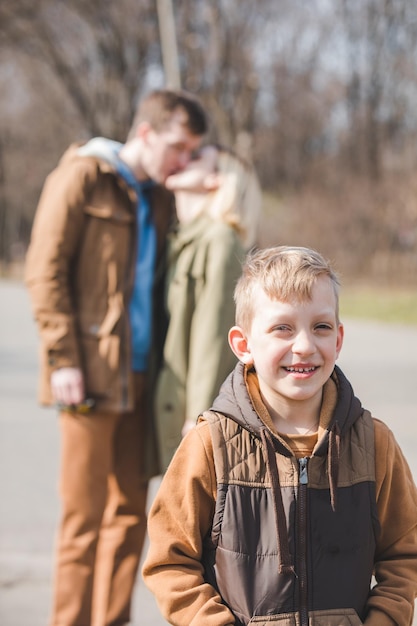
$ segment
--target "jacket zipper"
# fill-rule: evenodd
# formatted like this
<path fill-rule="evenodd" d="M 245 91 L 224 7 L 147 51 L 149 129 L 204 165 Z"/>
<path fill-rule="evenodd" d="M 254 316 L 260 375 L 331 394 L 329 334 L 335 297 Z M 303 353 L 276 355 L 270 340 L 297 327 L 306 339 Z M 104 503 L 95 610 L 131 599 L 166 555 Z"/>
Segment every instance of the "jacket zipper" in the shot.
<path fill-rule="evenodd" d="M 298 573 L 300 600 L 300 626 L 308 626 L 308 604 L 307 581 L 307 496 L 308 474 L 307 468 L 308 464 L 308 458 L 304 457 L 299 460 L 300 471 L 299 476 L 298 509 L 298 532 L 299 540 Z"/>

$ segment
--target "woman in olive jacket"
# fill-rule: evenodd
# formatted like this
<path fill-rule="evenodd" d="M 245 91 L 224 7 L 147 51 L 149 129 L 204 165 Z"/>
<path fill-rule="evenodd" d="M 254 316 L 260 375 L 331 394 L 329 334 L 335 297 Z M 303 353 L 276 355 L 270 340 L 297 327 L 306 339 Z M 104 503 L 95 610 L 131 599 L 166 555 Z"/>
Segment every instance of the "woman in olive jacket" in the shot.
<path fill-rule="evenodd" d="M 184 434 L 195 424 L 196 416 L 212 403 L 224 378 L 234 367 L 236 360 L 228 345 L 227 333 L 234 320 L 233 294 L 235 283 L 241 272 L 241 264 L 245 250 L 255 245 L 259 221 L 261 195 L 256 176 L 252 168 L 229 150 L 211 144 L 202 149 L 200 154 L 182 173 L 169 177 L 166 186 L 175 192 L 178 220 L 178 227 L 170 242 L 168 286 L 166 302 L 170 321 L 164 349 L 163 365 L 157 385 L 156 412 L 160 460 L 161 468 L 165 471 Z"/>

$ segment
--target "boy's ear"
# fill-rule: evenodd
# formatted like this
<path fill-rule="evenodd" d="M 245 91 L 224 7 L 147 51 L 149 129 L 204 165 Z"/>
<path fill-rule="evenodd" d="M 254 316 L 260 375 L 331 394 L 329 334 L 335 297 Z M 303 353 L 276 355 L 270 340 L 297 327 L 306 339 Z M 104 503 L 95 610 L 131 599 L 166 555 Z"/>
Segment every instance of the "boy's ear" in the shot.
<path fill-rule="evenodd" d="M 253 364 L 253 358 L 251 354 L 246 336 L 243 330 L 238 326 L 233 326 L 230 330 L 228 334 L 228 338 L 229 344 L 233 352 L 239 360 L 245 364 L 249 365 Z"/>
<path fill-rule="evenodd" d="M 343 344 L 344 336 L 344 327 L 342 323 L 339 323 L 337 333 L 336 354 L 336 359 L 339 357 L 341 349 Z"/>

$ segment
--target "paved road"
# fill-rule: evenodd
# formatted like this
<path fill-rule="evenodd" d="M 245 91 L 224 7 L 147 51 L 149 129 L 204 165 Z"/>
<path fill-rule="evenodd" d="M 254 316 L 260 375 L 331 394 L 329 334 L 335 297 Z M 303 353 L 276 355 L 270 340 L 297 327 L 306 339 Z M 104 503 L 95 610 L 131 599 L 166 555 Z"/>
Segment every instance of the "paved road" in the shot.
<path fill-rule="evenodd" d="M 37 341 L 35 328 L 30 316 L 27 295 L 22 285 L 17 282 L 0 281 L 0 626 L 47 626 L 51 592 L 51 559 L 58 509 L 56 477 L 58 470 L 58 431 L 54 411 L 37 407 L 36 400 L 37 356 Z M 415 398 L 417 375 L 417 329 L 347 320 L 346 324 L 345 343 L 339 363 L 351 381 L 363 404 L 392 427 L 409 461 L 417 480 L 417 404 Z M 152 597 L 138 579 L 134 597 L 133 626 L 162 626 L 167 623 L 160 617 Z M 155 480 L 151 488 L 153 493 L 159 484 Z"/>

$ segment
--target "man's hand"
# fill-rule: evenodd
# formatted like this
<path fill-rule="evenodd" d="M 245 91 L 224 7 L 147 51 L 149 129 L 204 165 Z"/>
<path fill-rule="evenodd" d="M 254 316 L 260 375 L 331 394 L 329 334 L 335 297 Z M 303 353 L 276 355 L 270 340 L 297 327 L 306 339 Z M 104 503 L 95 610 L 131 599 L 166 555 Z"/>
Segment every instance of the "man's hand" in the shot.
<path fill-rule="evenodd" d="M 56 402 L 65 405 L 76 405 L 82 402 L 85 396 L 84 381 L 82 372 L 79 368 L 65 367 L 54 371 L 51 376 L 51 389 Z"/>

